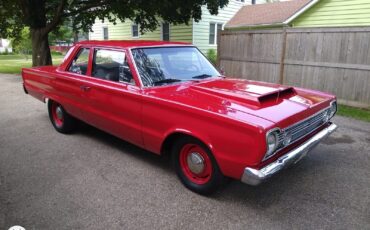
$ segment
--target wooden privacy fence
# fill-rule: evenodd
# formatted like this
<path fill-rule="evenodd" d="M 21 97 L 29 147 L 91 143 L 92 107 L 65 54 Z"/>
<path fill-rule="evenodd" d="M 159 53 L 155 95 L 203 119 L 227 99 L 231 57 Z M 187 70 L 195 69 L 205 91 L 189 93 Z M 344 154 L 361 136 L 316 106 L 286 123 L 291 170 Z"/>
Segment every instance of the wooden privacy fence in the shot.
<path fill-rule="evenodd" d="M 290 28 L 269 30 L 233 31 L 222 31 L 218 40 L 218 65 L 225 70 L 226 74 L 230 76 L 297 86 L 329 92 L 336 94 L 340 102 L 349 105 L 364 107 L 370 106 L 370 27 L 355 27 L 350 28 L 324 28 L 294 29 Z"/>

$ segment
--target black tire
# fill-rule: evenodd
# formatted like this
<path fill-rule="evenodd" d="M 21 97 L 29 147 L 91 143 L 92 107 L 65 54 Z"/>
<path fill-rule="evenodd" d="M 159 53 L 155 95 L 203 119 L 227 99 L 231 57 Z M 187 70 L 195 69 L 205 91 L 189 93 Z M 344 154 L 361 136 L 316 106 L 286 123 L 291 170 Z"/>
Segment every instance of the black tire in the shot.
<path fill-rule="evenodd" d="M 48 111 L 50 120 L 56 131 L 57 131 L 64 134 L 72 133 L 76 129 L 77 125 L 77 120 L 66 112 L 64 108 L 58 103 L 52 100 L 48 100 Z M 57 110 L 58 107 L 58 115 L 55 114 L 57 114 L 56 110 Z"/>
<path fill-rule="evenodd" d="M 222 174 L 216 161 L 208 147 L 200 141 L 194 138 L 190 137 L 184 137 L 177 140 L 174 144 L 172 148 L 172 163 L 175 170 L 180 180 L 184 185 L 186 187 L 192 191 L 202 195 L 208 195 L 213 193 L 219 189 L 223 185 L 229 180 Z M 187 163 L 189 163 L 189 159 L 186 164 L 184 157 L 192 154 L 192 151 L 203 159 L 204 164 L 202 164 L 204 170 L 197 174 L 192 171 Z M 206 171 L 211 172 L 208 177 Z M 209 163 L 212 166 L 209 170 Z"/>

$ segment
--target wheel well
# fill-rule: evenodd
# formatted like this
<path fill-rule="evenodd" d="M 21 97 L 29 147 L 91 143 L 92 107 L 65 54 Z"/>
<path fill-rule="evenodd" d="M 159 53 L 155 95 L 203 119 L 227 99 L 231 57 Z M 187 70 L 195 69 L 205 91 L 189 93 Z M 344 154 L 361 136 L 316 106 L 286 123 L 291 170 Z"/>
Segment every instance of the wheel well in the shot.
<path fill-rule="evenodd" d="M 177 133 L 173 133 L 168 136 L 167 137 L 163 143 L 161 149 L 161 155 L 166 156 L 170 156 L 171 154 L 171 149 L 175 141 L 181 138 L 186 137 L 191 137 L 196 139 L 204 143 L 203 141 L 198 138 L 191 135 L 185 134 L 186 133 L 175 132 Z"/>

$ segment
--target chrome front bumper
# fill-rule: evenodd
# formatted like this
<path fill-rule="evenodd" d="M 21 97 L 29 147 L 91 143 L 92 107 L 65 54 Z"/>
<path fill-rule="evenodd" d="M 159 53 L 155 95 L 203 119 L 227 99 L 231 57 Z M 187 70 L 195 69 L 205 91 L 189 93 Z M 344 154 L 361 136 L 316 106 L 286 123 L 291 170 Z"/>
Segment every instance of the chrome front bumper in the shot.
<path fill-rule="evenodd" d="M 280 171 L 290 165 L 294 164 L 304 157 L 304 156 L 324 139 L 334 131 L 335 131 L 338 125 L 332 124 L 327 127 L 316 134 L 308 140 L 298 147 L 294 149 L 286 154 L 282 156 L 275 161 L 258 170 L 250 167 L 246 167 L 242 176 L 241 179 L 242 182 L 250 185 L 257 185 Z"/>

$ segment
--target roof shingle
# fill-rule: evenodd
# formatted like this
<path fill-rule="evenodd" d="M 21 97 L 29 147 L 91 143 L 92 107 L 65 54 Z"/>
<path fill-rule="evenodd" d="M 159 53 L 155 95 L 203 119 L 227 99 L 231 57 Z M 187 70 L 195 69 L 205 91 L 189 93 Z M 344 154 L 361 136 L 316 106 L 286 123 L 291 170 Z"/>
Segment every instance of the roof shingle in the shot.
<path fill-rule="evenodd" d="M 261 4 L 253 5 L 248 5 L 241 8 L 234 16 L 225 26 L 226 28 L 243 27 L 263 25 L 281 24 L 296 13 L 301 9 L 311 2 L 313 0 L 294 0 L 290 1 L 280 2 Z"/>

